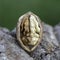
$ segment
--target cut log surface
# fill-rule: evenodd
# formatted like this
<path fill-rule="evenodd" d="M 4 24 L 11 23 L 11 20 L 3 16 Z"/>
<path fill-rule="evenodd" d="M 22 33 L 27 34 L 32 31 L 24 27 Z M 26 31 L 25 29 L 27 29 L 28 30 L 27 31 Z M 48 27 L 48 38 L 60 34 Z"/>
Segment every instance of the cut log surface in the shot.
<path fill-rule="evenodd" d="M 23 49 L 20 45 L 20 44 L 17 39 L 16 36 L 16 27 L 11 31 L 10 31 L 6 28 L 0 27 L 0 60 L 60 60 L 60 24 L 58 24 L 54 27 L 53 27 L 50 25 L 43 22 L 42 21 L 43 30 L 43 34 L 42 39 L 40 44 L 37 44 L 39 45 L 35 48 L 37 49 L 35 49 L 31 52 L 28 52 Z"/>
<path fill-rule="evenodd" d="M 54 27 L 52 27 L 52 26 L 45 23 L 43 23 L 43 34 L 42 41 L 33 52 L 27 53 L 35 60 L 60 60 L 60 46 L 59 41 L 60 43 L 59 37 L 60 39 L 60 33 L 58 29 L 58 27 L 60 27 L 59 25 L 58 25 Z M 15 28 L 10 32 L 13 37 L 16 38 L 16 28 Z"/>

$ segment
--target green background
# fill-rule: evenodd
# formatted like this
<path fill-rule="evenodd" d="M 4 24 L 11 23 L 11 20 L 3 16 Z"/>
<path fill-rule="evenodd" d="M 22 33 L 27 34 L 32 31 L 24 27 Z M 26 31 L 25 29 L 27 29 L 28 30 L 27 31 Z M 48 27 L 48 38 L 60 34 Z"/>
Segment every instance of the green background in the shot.
<path fill-rule="evenodd" d="M 10 28 L 8 29 L 13 29 L 15 27 L 19 17 L 20 16 L 29 11 L 32 11 L 33 12 L 41 18 L 41 20 L 49 24 L 54 26 L 55 25 L 60 22 L 60 0 L 0 0 L 0 26 Z"/>

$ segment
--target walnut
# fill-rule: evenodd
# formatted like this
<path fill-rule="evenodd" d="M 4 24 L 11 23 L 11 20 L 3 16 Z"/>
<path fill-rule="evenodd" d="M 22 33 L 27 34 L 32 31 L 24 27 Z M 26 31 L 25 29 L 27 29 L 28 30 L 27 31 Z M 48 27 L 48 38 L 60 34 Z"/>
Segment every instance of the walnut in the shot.
<path fill-rule="evenodd" d="M 17 34 L 17 39 L 22 47 L 26 50 L 30 52 L 34 50 L 41 41 L 42 35 L 42 27 L 41 20 L 34 14 L 30 12 L 29 12 L 25 14 L 20 17 L 17 24 L 17 28 L 16 32 L 17 30 L 16 36 Z"/>

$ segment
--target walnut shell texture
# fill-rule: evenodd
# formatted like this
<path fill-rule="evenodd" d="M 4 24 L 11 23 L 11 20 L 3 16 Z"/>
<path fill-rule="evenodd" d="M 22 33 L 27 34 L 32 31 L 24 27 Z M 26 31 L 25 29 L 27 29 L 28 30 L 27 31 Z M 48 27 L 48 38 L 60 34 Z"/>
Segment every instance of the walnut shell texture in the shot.
<path fill-rule="evenodd" d="M 38 45 L 41 41 L 42 39 L 42 33 L 43 33 L 42 29 L 42 25 L 41 21 L 38 16 L 32 13 L 33 12 L 29 12 L 25 14 L 20 17 L 17 23 L 16 33 L 17 37 L 17 39 L 22 47 L 29 52 L 33 51 Z"/>

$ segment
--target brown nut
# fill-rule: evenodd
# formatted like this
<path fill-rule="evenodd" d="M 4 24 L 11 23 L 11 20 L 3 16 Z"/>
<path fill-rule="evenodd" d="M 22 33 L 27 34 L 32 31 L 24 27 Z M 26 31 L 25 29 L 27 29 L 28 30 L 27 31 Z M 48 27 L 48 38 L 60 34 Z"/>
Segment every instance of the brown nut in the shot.
<path fill-rule="evenodd" d="M 17 30 L 16 31 L 17 39 L 22 47 L 29 52 L 33 51 L 41 41 L 42 37 L 42 27 L 41 20 L 37 17 L 39 16 L 37 16 L 31 12 L 29 12 L 25 14 L 20 17 L 17 24 Z"/>

